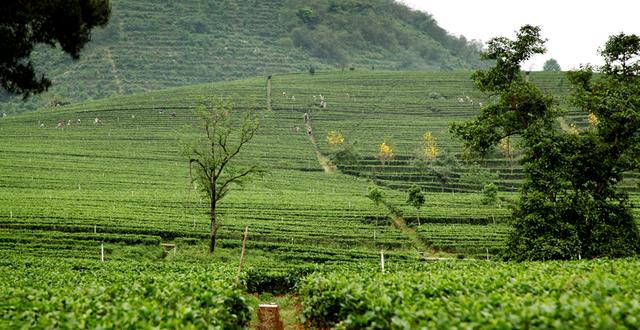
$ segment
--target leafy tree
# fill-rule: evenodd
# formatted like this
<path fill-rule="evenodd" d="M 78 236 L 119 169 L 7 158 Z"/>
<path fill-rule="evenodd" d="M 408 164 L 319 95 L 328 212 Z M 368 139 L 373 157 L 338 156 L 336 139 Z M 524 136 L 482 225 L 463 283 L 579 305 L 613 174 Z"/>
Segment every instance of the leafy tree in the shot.
<path fill-rule="evenodd" d="M 350 142 L 352 143 L 347 142 L 340 145 L 341 146 L 338 150 L 331 154 L 331 162 L 339 166 L 348 165 L 356 165 L 361 158 L 357 151 L 355 150 L 355 146 L 356 142 Z"/>
<path fill-rule="evenodd" d="M 407 201 L 407 205 L 408 204 L 412 206 L 418 211 L 424 205 L 425 201 L 425 197 L 420 187 L 416 185 L 412 185 L 408 191 Z M 418 225 L 421 225 L 420 221 L 419 212 L 418 215 Z"/>
<path fill-rule="evenodd" d="M 492 205 L 496 204 L 497 200 L 498 188 L 494 183 L 488 183 L 484 185 L 482 192 L 483 197 L 481 201 L 483 205 Z"/>
<path fill-rule="evenodd" d="M 368 198 L 377 206 L 381 205 L 379 204 L 384 204 L 384 195 L 382 191 L 377 187 L 371 185 L 368 189 L 367 198 Z"/>
<path fill-rule="evenodd" d="M 452 126 L 452 132 L 463 138 L 466 148 L 485 155 L 503 139 L 512 136 L 520 136 L 523 148 L 522 164 L 525 175 L 520 197 L 512 216 L 514 228 L 508 240 L 506 257 L 519 260 L 536 259 L 566 259 L 582 257 L 617 257 L 640 252 L 640 235 L 631 215 L 627 196 L 615 188 L 616 183 L 622 180 L 622 173 L 640 168 L 640 102 L 637 97 L 640 90 L 637 61 L 640 45 L 638 37 L 620 35 L 610 39 L 602 53 L 607 62 L 597 80 L 589 67 L 568 76 L 574 87 L 573 98 L 575 105 L 597 116 L 599 123 L 586 130 L 560 130 L 555 124 L 562 114 L 551 97 L 547 96 L 522 76 L 519 64 L 534 54 L 544 53 L 544 40 L 539 36 L 539 27 L 523 26 L 517 34 L 516 40 L 497 38 L 491 40 L 483 57 L 495 60 L 495 66 L 488 70 L 476 72 L 473 77 L 479 90 L 497 95 L 497 101 L 483 108 L 479 116 L 467 123 Z"/>
<path fill-rule="evenodd" d="M 262 172 L 261 168 L 257 165 L 244 165 L 239 162 L 237 157 L 245 146 L 253 139 L 259 127 L 258 116 L 253 112 L 246 112 L 238 122 L 234 121 L 232 117 L 233 108 L 230 101 L 221 100 L 210 104 L 202 104 L 196 110 L 196 115 L 199 120 L 201 134 L 194 139 L 185 142 L 183 151 L 189 160 L 189 167 L 192 180 L 198 182 L 204 194 L 208 197 L 210 213 L 210 236 L 209 253 L 213 253 L 215 248 L 218 227 L 217 218 L 217 208 L 219 203 L 227 194 L 233 185 L 242 184 L 250 175 Z M 195 178 L 191 172 L 196 171 Z"/>
<path fill-rule="evenodd" d="M 546 61 L 545 62 L 543 66 L 543 71 L 550 72 L 560 72 L 561 70 L 561 68 L 559 64 L 555 59 L 551 58 Z"/>
<path fill-rule="evenodd" d="M 110 16 L 111 8 L 109 0 L 51 0 L 47 1 L 31 0 L 12 1 L 3 1 L 0 5 L 0 43 L 2 47 L 0 54 L 0 86 L 13 94 L 22 94 L 25 99 L 31 94 L 36 94 L 46 91 L 52 82 L 43 75 L 36 77 L 34 66 L 30 59 L 31 54 L 35 45 L 41 43 L 54 47 L 58 45 L 74 59 L 78 59 L 81 50 L 91 37 L 91 31 L 94 27 L 106 25 Z"/>

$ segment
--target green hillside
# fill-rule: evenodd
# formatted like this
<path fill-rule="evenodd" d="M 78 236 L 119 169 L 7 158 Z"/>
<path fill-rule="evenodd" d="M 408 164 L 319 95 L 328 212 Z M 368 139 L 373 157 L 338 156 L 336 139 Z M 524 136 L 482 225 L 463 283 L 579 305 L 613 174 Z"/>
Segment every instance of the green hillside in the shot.
<path fill-rule="evenodd" d="M 383 328 L 421 328 L 448 329 L 462 325 L 472 328 L 638 328 L 638 259 L 507 263 L 494 261 L 510 229 L 506 221 L 520 170 L 498 151 L 485 160 L 464 161 L 459 142 L 448 138 L 448 123 L 472 117 L 486 98 L 475 92 L 468 73 L 368 72 L 358 70 L 278 75 L 272 76 L 272 111 L 267 110 L 266 78 L 202 84 L 94 101 L 0 118 L 0 273 L 4 274 L 0 287 L 0 328 L 94 327 L 115 328 L 230 328 L 257 327 L 256 309 L 259 303 L 278 303 L 287 329 L 313 325 L 325 329 L 341 323 L 358 330 L 374 323 Z M 233 100 L 237 113 L 253 109 L 262 112 L 261 131 L 242 154 L 241 162 L 267 165 L 268 173 L 230 192 L 220 205 L 221 224 L 218 245 L 213 257 L 206 254 L 209 225 L 207 205 L 190 185 L 186 158 L 180 156 L 179 135 L 195 134 L 193 109 L 204 100 L 221 97 Z M 356 160 L 333 167 L 326 160 L 344 147 L 331 146 L 326 138 L 329 131 L 341 132 Z M 442 153 L 425 167 L 415 160 L 424 131 L 430 131 Z M 532 74 L 531 80 L 563 101 L 564 77 L 560 74 Z M 469 182 L 471 176 L 493 181 L 500 187 L 498 204 L 483 205 L 479 182 Z M 426 190 L 426 205 L 418 211 L 406 205 L 406 187 L 414 182 Z M 364 196 L 372 185 L 378 186 L 399 212 L 393 215 Z M 249 226 L 246 260 L 235 285 L 242 231 Z M 396 157 L 384 163 L 376 158 L 377 148 L 386 138 Z M 631 173 L 621 185 L 638 202 L 637 176 Z M 572 112 L 559 125 L 584 125 L 584 117 Z M 310 115 L 312 134 L 305 132 L 304 112 Z M 438 178 L 439 168 L 446 168 L 444 181 Z M 385 272 L 381 274 L 381 250 L 385 258 Z M 635 219 L 640 219 L 640 209 L 634 208 Z M 102 247 L 106 261 L 100 262 Z"/>
<path fill-rule="evenodd" d="M 450 140 L 447 130 L 451 120 L 463 120 L 476 114 L 483 97 L 475 92 L 466 72 L 449 73 L 371 72 L 350 71 L 328 73 L 277 75 L 272 78 L 272 111 L 266 111 L 258 138 L 242 156 L 244 162 L 256 162 L 269 166 L 269 173 L 232 192 L 222 204 L 221 248 L 238 248 L 244 225 L 250 225 L 250 249 L 281 261 L 346 262 L 356 259 L 376 259 L 379 247 L 402 259 L 441 251 L 482 257 L 498 252 L 507 233 L 506 220 L 511 192 L 518 187 L 520 170 L 499 153 L 484 161 L 462 161 L 459 141 Z M 192 110 L 204 98 L 220 96 L 234 100 L 236 111 L 255 109 L 264 111 L 266 104 L 265 77 L 245 80 L 184 87 L 68 106 L 3 118 L 0 122 L 1 145 L 0 174 L 0 249 L 21 251 L 25 253 L 95 258 L 97 241 L 106 241 L 113 258 L 127 259 L 150 250 L 160 252 L 159 242 L 197 243 L 208 236 L 207 206 L 190 186 L 186 161 L 179 156 L 178 131 L 194 121 Z M 338 172 L 326 172 L 322 164 L 337 150 L 327 144 L 326 136 L 329 131 L 340 131 L 359 157 L 356 162 L 338 166 Z M 417 165 L 415 155 L 425 131 L 430 131 L 453 165 L 440 165 L 438 158 L 425 168 Z M 382 207 L 376 207 L 364 196 L 372 183 L 382 186 L 391 203 L 401 209 L 409 229 L 397 228 Z M 405 205 L 405 191 L 409 184 L 418 184 L 428 192 L 426 205 L 419 212 Z M 502 201 L 495 205 L 483 205 L 480 190 L 486 181 L 470 180 L 479 175 L 500 186 Z M 558 74 L 538 74 L 531 77 L 546 89 L 559 91 L 563 77 Z M 386 139 L 392 141 L 396 158 L 384 164 L 375 158 L 378 145 Z M 314 134 L 307 136 L 303 124 L 303 113 L 309 113 Z M 632 173 L 622 187 L 635 192 L 637 179 Z M 446 178 L 437 179 L 434 168 L 447 166 Z M 182 256 L 187 259 L 204 251 L 197 249 Z M 582 117 L 566 117 L 566 121 L 580 123 Z M 61 120 L 68 124 L 64 129 L 55 128 Z M 321 94 L 328 106 L 318 107 Z"/>
<path fill-rule="evenodd" d="M 74 62 L 58 50 L 51 50 L 44 46 L 37 49 L 34 56 L 41 69 L 48 74 L 54 84 L 49 92 L 22 103 L 18 98 L 0 95 L 0 111 L 10 114 L 40 107 L 161 89 L 169 87 L 289 72 L 307 72 L 311 66 L 318 69 L 337 68 L 363 70 L 410 70 L 469 69 L 479 67 L 477 43 L 449 35 L 427 14 L 414 11 L 391 0 L 355 1 L 267 0 L 217 1 L 113 0 L 112 5 L 112 18 L 106 28 L 95 30 L 91 41 L 83 52 L 79 61 Z"/>

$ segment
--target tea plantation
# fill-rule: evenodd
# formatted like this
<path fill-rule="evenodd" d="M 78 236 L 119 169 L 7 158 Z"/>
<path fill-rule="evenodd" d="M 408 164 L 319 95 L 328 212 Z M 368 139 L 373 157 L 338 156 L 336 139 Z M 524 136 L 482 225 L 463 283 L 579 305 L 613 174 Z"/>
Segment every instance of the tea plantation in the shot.
<path fill-rule="evenodd" d="M 332 0 L 260 0 L 224 1 L 196 0 L 186 1 L 148 0 L 111 0 L 112 13 L 108 26 L 92 31 L 92 40 L 83 51 L 78 61 L 73 61 L 59 49 L 41 45 L 34 50 L 33 59 L 39 73 L 45 73 L 54 83 L 48 92 L 28 99 L 26 104 L 18 97 L 13 97 L 0 91 L 3 112 L 14 113 L 82 101 L 207 82 L 229 80 L 286 72 L 308 72 L 311 67 L 319 69 L 356 67 L 395 70 L 475 69 L 480 67 L 478 45 L 448 34 L 429 14 L 412 10 L 404 5 L 391 0 L 346 1 L 338 5 Z"/>
<path fill-rule="evenodd" d="M 271 80 L 271 102 L 267 102 L 267 77 L 176 88 L 90 102 L 0 118 L 0 274 L 0 312 L 4 328 L 188 327 L 241 328 L 250 325 L 251 309 L 266 294 L 298 292 L 300 314 L 308 326 L 347 328 L 576 328 L 637 328 L 640 294 L 635 276 L 639 263 L 636 259 L 517 264 L 495 262 L 508 233 L 508 215 L 522 176 L 516 161 L 497 151 L 485 160 L 464 160 L 460 142 L 449 137 L 448 124 L 472 117 L 487 98 L 474 90 L 468 72 L 431 73 L 351 70 L 310 74 L 274 75 Z M 262 114 L 260 132 L 240 157 L 240 162 L 264 165 L 269 171 L 232 191 L 220 204 L 221 222 L 219 244 L 213 257 L 206 254 L 209 223 L 207 204 L 190 183 L 188 160 L 181 155 L 180 137 L 195 135 L 193 110 L 199 103 L 218 98 L 233 100 L 235 113 L 253 109 Z M 532 74 L 530 79 L 562 99 L 566 94 L 562 74 Z M 425 132 L 431 132 L 440 152 L 426 164 L 417 157 Z M 239 285 L 233 285 L 244 227 L 249 226 L 247 256 Z M 406 190 L 415 183 L 426 192 L 426 204 L 418 210 L 406 204 Z M 378 186 L 395 212 L 373 204 L 366 196 L 370 186 Z M 499 186 L 498 201 L 484 204 L 481 188 L 489 181 Z M 638 202 L 638 175 L 631 172 L 620 185 Z M 393 149 L 394 157 L 382 163 L 378 158 L 378 146 L 386 140 Z M 352 149 L 353 159 L 328 161 L 347 145 Z M 333 130 L 345 137 L 341 147 L 330 144 L 326 135 Z M 585 125 L 585 119 L 577 112 L 565 117 L 565 124 Z M 386 274 L 379 274 L 380 250 L 384 250 Z M 304 128 L 304 113 L 309 115 L 311 134 Z M 165 250 L 160 243 L 176 244 L 177 248 Z M 105 261 L 100 263 L 101 244 L 105 252 Z"/>

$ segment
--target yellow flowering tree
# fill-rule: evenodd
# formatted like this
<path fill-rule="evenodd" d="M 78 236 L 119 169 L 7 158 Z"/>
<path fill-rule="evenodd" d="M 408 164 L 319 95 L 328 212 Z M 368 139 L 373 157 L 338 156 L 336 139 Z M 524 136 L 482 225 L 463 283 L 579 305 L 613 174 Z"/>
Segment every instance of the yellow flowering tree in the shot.
<path fill-rule="evenodd" d="M 436 141 L 431 132 L 426 132 L 423 136 L 423 141 L 422 152 L 425 158 L 430 162 L 435 160 L 439 154 L 439 150 L 437 146 Z"/>
<path fill-rule="evenodd" d="M 343 144 L 345 139 L 344 140 L 344 136 L 340 133 L 335 131 L 328 131 L 326 139 L 327 139 L 327 143 L 332 147 L 336 147 Z"/>
<path fill-rule="evenodd" d="M 392 148 L 387 140 L 386 139 L 383 143 L 378 146 L 378 158 L 381 162 L 384 166 L 388 161 L 393 160 L 395 156 Z"/>

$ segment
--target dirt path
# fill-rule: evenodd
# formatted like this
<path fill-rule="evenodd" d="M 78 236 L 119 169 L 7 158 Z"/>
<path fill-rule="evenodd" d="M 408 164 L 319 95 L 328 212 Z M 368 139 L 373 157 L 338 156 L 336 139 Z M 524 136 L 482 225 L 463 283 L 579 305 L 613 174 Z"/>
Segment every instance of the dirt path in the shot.
<path fill-rule="evenodd" d="M 114 77 L 114 80 L 118 89 L 118 94 L 122 95 L 123 93 L 124 95 L 124 90 L 121 78 L 120 79 L 119 74 L 114 61 L 110 48 L 106 48 L 105 50 L 105 54 L 107 59 L 111 66 L 111 70 Z"/>
<path fill-rule="evenodd" d="M 419 238 L 415 229 L 407 226 L 406 223 L 402 217 L 392 214 L 390 214 L 394 226 L 399 230 L 411 241 L 413 246 L 422 259 L 428 261 L 432 261 L 451 260 L 451 258 L 447 258 L 439 257 L 434 256 L 436 251 L 429 247 L 423 242 Z"/>
<path fill-rule="evenodd" d="M 401 216 L 393 215 L 389 215 L 392 219 L 394 226 L 402 232 L 412 243 L 414 247 L 420 253 L 426 253 L 430 249 L 418 238 L 416 230 L 407 226 L 405 221 Z"/>
<path fill-rule="evenodd" d="M 322 167 L 326 173 L 333 173 L 337 171 L 337 167 L 330 162 L 329 158 L 323 155 L 319 150 L 317 146 L 317 142 L 313 133 L 312 127 L 309 121 L 308 123 L 305 123 L 305 129 L 308 133 L 311 129 L 311 133 L 308 134 L 319 162 Z"/>

